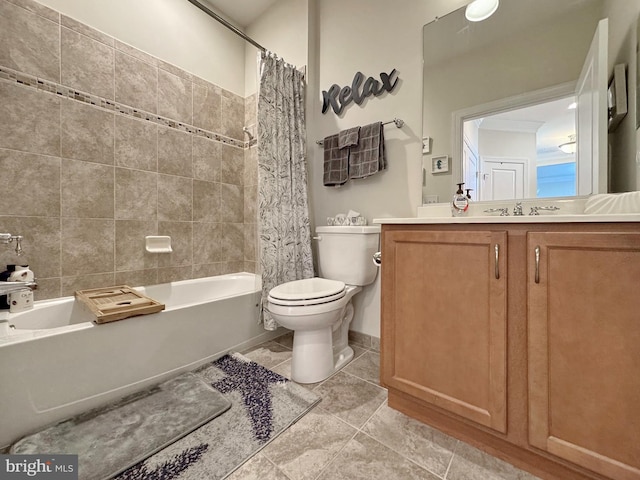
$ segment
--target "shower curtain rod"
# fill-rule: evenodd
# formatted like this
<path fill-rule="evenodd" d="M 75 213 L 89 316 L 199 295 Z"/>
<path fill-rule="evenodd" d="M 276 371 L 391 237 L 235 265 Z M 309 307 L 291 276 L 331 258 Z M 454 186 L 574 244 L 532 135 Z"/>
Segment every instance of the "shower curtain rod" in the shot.
<path fill-rule="evenodd" d="M 197 0 L 187 0 L 191 3 L 210 16 L 239 36 L 263 52 L 266 52 L 266 48 L 259 44 L 236 27 Z"/>

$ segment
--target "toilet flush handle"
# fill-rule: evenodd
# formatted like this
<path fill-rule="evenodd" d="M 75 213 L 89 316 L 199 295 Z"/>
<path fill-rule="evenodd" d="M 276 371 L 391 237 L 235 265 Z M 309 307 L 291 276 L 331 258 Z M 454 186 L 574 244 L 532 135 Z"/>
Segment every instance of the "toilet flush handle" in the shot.
<path fill-rule="evenodd" d="M 382 261 L 382 257 L 381 252 L 377 252 L 373 254 L 373 263 L 377 266 L 379 267 L 381 265 Z"/>
<path fill-rule="evenodd" d="M 317 240 L 318 241 L 322 240 L 322 237 L 320 236 L 316 236 L 312 237 L 313 240 Z"/>

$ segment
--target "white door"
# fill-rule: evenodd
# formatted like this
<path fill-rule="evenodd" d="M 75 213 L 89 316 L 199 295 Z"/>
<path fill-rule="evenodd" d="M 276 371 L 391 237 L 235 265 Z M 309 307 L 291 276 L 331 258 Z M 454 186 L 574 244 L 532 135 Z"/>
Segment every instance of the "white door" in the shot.
<path fill-rule="evenodd" d="M 470 195 L 472 201 L 476 201 L 480 196 L 478 178 L 479 176 L 477 155 L 465 139 L 463 147 L 463 180 L 465 183 L 465 189 L 471 189 Z"/>
<path fill-rule="evenodd" d="M 481 200 L 503 200 L 520 199 L 524 198 L 525 188 L 525 161 L 493 160 L 488 160 L 482 159 L 482 174 Z"/>
<path fill-rule="evenodd" d="M 607 92 L 608 86 L 607 63 L 608 39 L 608 19 L 604 19 L 599 22 L 576 87 L 577 109 L 576 107 L 577 161 L 577 195 L 584 195 L 595 193 L 606 193 L 608 186 L 608 176 L 607 133 L 608 115 Z"/>

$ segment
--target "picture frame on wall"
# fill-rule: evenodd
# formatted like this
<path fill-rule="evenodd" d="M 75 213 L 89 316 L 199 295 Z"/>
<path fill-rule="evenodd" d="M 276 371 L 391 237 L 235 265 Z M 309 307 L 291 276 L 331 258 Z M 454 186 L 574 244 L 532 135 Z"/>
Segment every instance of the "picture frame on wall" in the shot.
<path fill-rule="evenodd" d="M 627 97 L 626 64 L 619 64 L 614 66 L 614 74 L 609 83 L 608 90 L 608 132 L 614 131 L 622 120 L 626 115 L 628 110 Z"/>
<path fill-rule="evenodd" d="M 434 174 L 440 173 L 444 173 L 449 171 L 449 158 L 446 154 L 442 156 L 436 156 L 432 157 L 431 162 L 431 173 Z"/>

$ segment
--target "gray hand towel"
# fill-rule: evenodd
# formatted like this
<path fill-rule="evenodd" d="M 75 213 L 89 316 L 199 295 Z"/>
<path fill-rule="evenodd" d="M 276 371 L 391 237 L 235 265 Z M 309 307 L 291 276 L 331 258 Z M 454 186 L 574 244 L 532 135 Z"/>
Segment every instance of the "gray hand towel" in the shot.
<path fill-rule="evenodd" d="M 386 162 L 384 144 L 384 137 L 383 126 L 381 122 L 377 122 L 372 124 L 361 127 L 360 132 L 359 144 L 350 148 L 349 163 L 349 178 L 363 178 L 374 174 L 381 170 L 386 169 Z"/>
<path fill-rule="evenodd" d="M 335 134 L 324 138 L 323 142 L 324 154 L 324 165 L 323 184 L 327 186 L 343 185 L 348 179 L 348 168 L 349 148 L 341 149 L 338 148 L 339 134 Z"/>
<path fill-rule="evenodd" d="M 346 147 L 350 147 L 355 146 L 359 143 L 359 139 L 360 125 L 346 130 L 342 130 L 339 134 L 338 148 L 342 149 Z"/>

